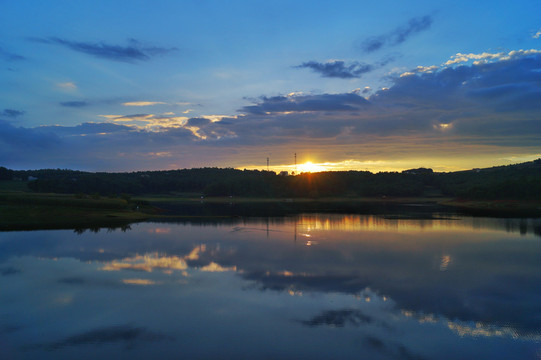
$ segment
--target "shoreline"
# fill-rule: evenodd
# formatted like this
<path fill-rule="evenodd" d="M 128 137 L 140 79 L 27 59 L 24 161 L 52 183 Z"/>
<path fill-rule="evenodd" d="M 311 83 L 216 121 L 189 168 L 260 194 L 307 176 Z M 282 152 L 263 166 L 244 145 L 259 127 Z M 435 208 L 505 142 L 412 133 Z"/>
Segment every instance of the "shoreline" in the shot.
<path fill-rule="evenodd" d="M 379 206 L 439 206 L 460 211 L 466 214 L 476 216 L 515 217 L 541 217 L 541 203 L 534 201 L 502 200 L 469 200 L 440 197 L 401 197 L 297 198 L 210 197 L 202 198 L 192 196 L 170 195 L 150 195 L 138 196 L 128 200 L 115 198 L 80 198 L 75 195 L 5 192 L 0 194 L 0 231 L 13 231 L 59 229 L 80 229 L 123 228 L 130 224 L 153 219 L 205 219 L 259 215 L 233 215 L 208 213 L 202 214 L 175 214 L 174 207 L 207 205 L 212 206 L 231 206 L 235 205 L 243 207 L 257 206 L 261 209 L 272 209 L 276 211 L 263 216 L 280 216 L 280 211 L 292 211 L 296 213 L 320 211 L 336 212 L 340 211 L 349 212 L 349 206 L 360 206 L 370 210 L 370 205 Z"/>

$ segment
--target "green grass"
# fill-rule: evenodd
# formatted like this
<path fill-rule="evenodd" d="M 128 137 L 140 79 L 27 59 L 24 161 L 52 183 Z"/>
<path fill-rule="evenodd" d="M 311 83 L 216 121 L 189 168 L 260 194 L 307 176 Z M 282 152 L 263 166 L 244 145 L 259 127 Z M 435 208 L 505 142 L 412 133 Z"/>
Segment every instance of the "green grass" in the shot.
<path fill-rule="evenodd" d="M 3 186 L 0 192 L 0 230 L 23 230 L 91 227 L 102 227 L 121 226 L 133 222 L 146 220 L 151 216 L 153 209 L 149 206 L 139 206 L 134 202 L 129 202 L 125 199 L 113 198 L 92 197 L 79 195 L 59 194 L 44 194 L 19 191 L 16 186 L 2 184 Z"/>
<path fill-rule="evenodd" d="M 446 201 L 450 200 L 449 198 L 428 196 L 426 197 L 335 197 L 296 198 L 291 198 L 245 197 L 235 196 L 231 197 L 227 196 L 205 197 L 202 199 L 199 194 L 185 194 L 179 195 L 153 194 L 143 195 L 134 197 L 135 200 L 151 203 L 191 203 L 195 202 L 216 203 L 265 203 L 288 202 L 304 203 L 315 202 L 340 203 L 351 202 L 376 203 L 380 202 L 395 203 L 407 203 L 411 202 L 420 203 L 435 203 L 441 201 Z"/>
<path fill-rule="evenodd" d="M 19 181 L 9 181 L 4 180 L 0 181 L 0 193 L 7 192 L 28 192 L 30 191 L 27 186 L 27 182 Z"/>
<path fill-rule="evenodd" d="M 441 204 L 469 211 L 483 213 L 489 215 L 513 216 L 530 217 L 536 217 L 541 216 L 541 202 L 534 200 L 530 201 L 522 200 L 465 200 L 454 199 L 445 201 Z"/>
<path fill-rule="evenodd" d="M 158 209 L 152 206 L 201 202 L 201 195 L 194 193 L 150 194 L 133 198 L 114 198 L 77 194 L 67 194 L 35 193 L 28 190 L 24 181 L 0 181 L 0 231 L 12 230 L 94 228 L 123 226 L 133 222 L 144 221 L 158 213 Z M 348 197 L 326 198 L 263 198 L 241 197 L 205 197 L 202 202 L 212 204 L 226 204 L 233 203 L 244 204 L 287 203 L 308 204 L 316 202 L 337 204 L 344 203 L 435 203 L 490 214 L 521 215 L 539 215 L 541 211 L 541 203 L 521 201 L 461 201 L 436 196 L 428 193 L 428 197 L 393 198 L 389 197 Z"/>

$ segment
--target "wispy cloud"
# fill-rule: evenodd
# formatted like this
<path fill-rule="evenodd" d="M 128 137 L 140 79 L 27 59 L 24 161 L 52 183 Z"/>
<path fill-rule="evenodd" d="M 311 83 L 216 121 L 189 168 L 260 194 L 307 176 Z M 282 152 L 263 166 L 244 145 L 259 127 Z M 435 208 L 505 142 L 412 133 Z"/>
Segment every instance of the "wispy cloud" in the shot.
<path fill-rule="evenodd" d="M 162 104 L 166 104 L 165 102 L 153 101 L 136 101 L 134 102 L 128 102 L 122 103 L 122 105 L 127 106 L 135 106 L 139 107 L 144 106 L 149 106 Z"/>
<path fill-rule="evenodd" d="M 64 102 L 61 102 L 60 105 L 64 107 L 81 108 L 89 105 L 89 103 L 85 101 L 68 101 Z"/>
<path fill-rule="evenodd" d="M 13 118 L 15 118 L 21 116 L 26 112 L 12 109 L 5 109 L 1 112 L 0 113 L 0 117 Z"/>
<path fill-rule="evenodd" d="M 428 15 L 420 17 L 411 18 L 406 25 L 398 27 L 385 34 L 368 38 L 361 43 L 361 49 L 367 53 L 373 52 L 385 47 L 398 45 L 406 41 L 407 39 L 416 34 L 429 29 L 432 24 L 433 20 L 431 16 Z"/>
<path fill-rule="evenodd" d="M 116 61 L 125 62 L 148 61 L 154 56 L 166 54 L 176 51 L 176 48 L 167 48 L 145 45 L 139 41 L 134 39 L 129 39 L 127 45 L 113 45 L 102 42 L 90 42 L 74 41 L 56 37 L 50 37 L 46 38 L 31 38 L 32 41 L 47 44 L 59 45 L 74 51 L 79 52 L 96 57 Z"/>
<path fill-rule="evenodd" d="M 451 65 L 469 61 L 472 60 L 479 62 L 492 60 L 501 58 L 506 54 L 502 52 L 500 53 L 488 53 L 484 52 L 486 53 L 476 54 L 471 53 L 469 54 L 458 53 L 450 58 L 444 65 Z"/>
<path fill-rule="evenodd" d="M 537 39 L 539 39 L 541 36 L 541 29 L 539 29 L 533 36 L 532 34 L 532 38 Z"/>
<path fill-rule="evenodd" d="M 85 123 L 74 126 L 62 126 L 58 125 L 48 126 L 41 126 L 35 129 L 39 134 L 49 134 L 53 133 L 62 136 L 72 137 L 73 136 L 83 136 L 105 134 L 111 134 L 125 132 L 131 132 L 135 130 L 127 126 L 111 123 Z"/>
<path fill-rule="evenodd" d="M 361 109 L 369 105 L 368 101 L 355 93 L 347 93 L 345 94 L 327 94 L 315 95 L 293 94 L 285 96 L 263 97 L 260 98 L 261 101 L 257 104 L 243 107 L 240 111 L 256 115 L 264 115 L 280 113 L 290 113 L 328 111 L 352 111 Z"/>
<path fill-rule="evenodd" d="M 188 124 L 190 118 L 183 116 L 177 116 L 171 113 L 167 115 L 151 114 L 110 115 L 98 115 L 109 120 L 111 123 L 120 124 L 130 127 L 134 129 L 152 132 L 161 132 L 173 129 L 178 129 L 185 131 L 186 135 L 198 130 L 198 128 L 194 128 Z"/>
<path fill-rule="evenodd" d="M 475 159 L 493 157 L 503 158 L 515 154 L 539 154 L 539 118 L 541 91 L 541 50 L 511 51 L 497 56 L 468 53 L 466 62 L 419 67 L 403 77 L 398 74 L 390 79 L 387 90 L 366 89 L 369 97 L 360 89 L 348 93 L 322 94 L 298 93 L 276 96 L 262 96 L 239 110 L 242 114 L 227 117 L 221 116 L 189 117 L 166 114 L 140 113 L 125 115 L 103 115 L 104 122 L 68 127 L 53 126 L 32 128 L 15 127 L 6 119 L 0 122 L 0 163 L 20 167 L 72 167 L 85 169 L 116 170 L 227 165 L 240 166 L 250 159 L 264 159 L 270 150 L 274 154 L 291 153 L 292 149 L 303 149 L 333 162 L 349 159 L 365 160 L 413 157 L 440 156 Z M 235 157 L 238 163 L 230 162 Z"/>
<path fill-rule="evenodd" d="M 70 90 L 75 90 L 77 89 L 77 85 L 73 82 L 64 82 L 56 84 L 59 87 L 63 89 Z"/>
<path fill-rule="evenodd" d="M 334 310 L 324 311 L 320 314 L 308 320 L 301 321 L 302 324 L 311 327 L 324 326 L 339 327 L 343 327 L 347 324 L 350 324 L 354 326 L 360 326 L 364 324 L 369 324 L 374 322 L 374 319 L 370 316 L 365 314 L 361 311 L 356 309 L 342 309 L 340 310 Z"/>
<path fill-rule="evenodd" d="M 25 57 L 11 52 L 4 50 L 1 46 L 0 49 L 0 59 L 3 59 L 9 62 L 13 62 L 18 61 L 25 60 Z"/>
<path fill-rule="evenodd" d="M 359 78 L 364 74 L 374 70 L 374 66 L 368 64 L 360 63 L 355 61 L 348 64 L 341 60 L 331 60 L 324 63 L 313 61 L 304 62 L 300 65 L 294 67 L 297 68 L 308 68 L 324 77 L 340 78 L 344 79 Z"/>
<path fill-rule="evenodd" d="M 48 350 L 55 350 L 67 347 L 73 347 L 87 345 L 101 345 L 119 343 L 134 345 L 143 341 L 151 341 L 151 342 L 163 340 L 168 338 L 164 334 L 151 331 L 146 328 L 136 327 L 129 325 L 116 325 L 112 326 L 93 329 L 88 331 L 69 336 L 56 342 L 46 343 L 32 346 L 29 348 L 44 348 Z"/>

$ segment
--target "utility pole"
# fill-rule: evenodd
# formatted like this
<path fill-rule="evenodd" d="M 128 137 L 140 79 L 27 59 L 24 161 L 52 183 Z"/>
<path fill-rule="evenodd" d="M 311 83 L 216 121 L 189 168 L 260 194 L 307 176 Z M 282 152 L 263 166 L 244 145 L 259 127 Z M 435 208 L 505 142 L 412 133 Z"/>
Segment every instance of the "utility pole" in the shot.
<path fill-rule="evenodd" d="M 269 157 L 267 157 L 267 171 L 269 171 Z"/>
<path fill-rule="evenodd" d="M 298 154 L 294 153 L 295 165 L 295 174 L 297 174 L 297 155 Z"/>

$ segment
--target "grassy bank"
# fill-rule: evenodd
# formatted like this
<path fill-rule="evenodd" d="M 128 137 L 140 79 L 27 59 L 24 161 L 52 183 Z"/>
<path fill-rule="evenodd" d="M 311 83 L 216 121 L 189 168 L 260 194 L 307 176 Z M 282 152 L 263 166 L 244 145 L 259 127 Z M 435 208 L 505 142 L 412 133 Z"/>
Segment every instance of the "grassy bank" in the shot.
<path fill-rule="evenodd" d="M 343 211 L 356 207 L 360 208 L 399 205 L 431 205 L 445 207 L 469 214 L 480 216 L 527 217 L 541 217 L 541 201 L 513 200 L 473 200 L 455 199 L 441 196 L 423 197 L 337 197 L 315 198 L 265 198 L 243 197 L 205 197 L 195 194 L 175 194 L 173 195 L 148 195 L 137 198 L 158 206 L 169 207 L 198 204 L 221 205 L 243 205 L 247 206 L 256 204 L 262 207 L 285 207 L 295 204 L 297 208 L 313 209 L 315 204 L 329 205 L 334 210 L 344 205 Z"/>
<path fill-rule="evenodd" d="M 203 197 L 189 193 L 187 194 L 157 195 L 151 195 L 137 196 L 136 200 L 152 203 L 207 203 L 216 204 L 220 203 L 224 204 L 229 203 L 312 203 L 318 202 L 325 203 L 393 203 L 399 204 L 414 203 L 438 203 L 451 200 L 450 198 L 442 197 L 324 197 L 302 198 L 280 198 L 258 197 L 227 197 L 229 196 Z"/>
<path fill-rule="evenodd" d="M 26 192 L 5 190 L 0 192 L 0 230 L 19 230 L 77 228 L 112 227 L 123 226 L 133 222 L 145 220 L 151 216 L 153 210 L 148 206 L 139 206 L 135 203 L 125 199 L 93 197 L 78 195 L 52 194 L 41 194 Z"/>
<path fill-rule="evenodd" d="M 118 197 L 101 197 L 97 195 L 47 194 L 30 192 L 17 183 L 4 183 L 0 190 L 0 231 L 46 229 L 64 229 L 111 227 L 122 227 L 134 222 L 142 221 L 152 218 L 216 217 L 233 216 L 277 216 L 303 212 L 354 212 L 366 213 L 371 211 L 382 212 L 394 205 L 442 205 L 475 215 L 519 217 L 541 217 L 541 203 L 532 201 L 501 200 L 497 201 L 483 201 L 461 200 L 439 197 L 344 197 L 322 198 L 265 198 L 243 197 L 202 197 L 197 193 L 177 193 L 139 196 L 133 199 L 128 196 Z M 237 209 L 235 214 L 227 209 L 232 206 Z M 210 206 L 199 206 L 206 203 Z M 160 208 L 167 210 L 161 213 Z M 222 212 L 215 212 L 216 208 Z"/>
<path fill-rule="evenodd" d="M 533 217 L 541 217 L 541 201 L 511 200 L 477 200 L 453 199 L 440 201 L 442 205 L 453 207 L 462 211 L 476 215 L 499 216 Z"/>

